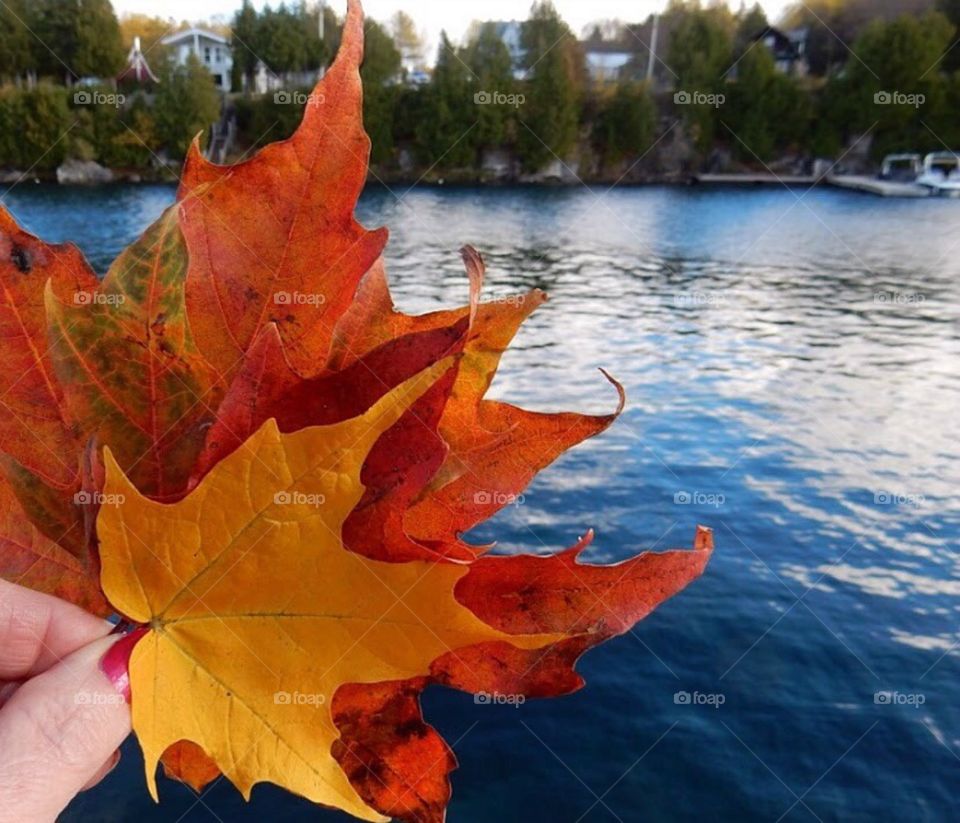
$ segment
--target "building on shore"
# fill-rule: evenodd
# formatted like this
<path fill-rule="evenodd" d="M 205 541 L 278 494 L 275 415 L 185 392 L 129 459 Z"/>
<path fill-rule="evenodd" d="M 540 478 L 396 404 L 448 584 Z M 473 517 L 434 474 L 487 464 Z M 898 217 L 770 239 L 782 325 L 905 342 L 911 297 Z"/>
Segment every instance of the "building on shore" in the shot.
<path fill-rule="evenodd" d="M 127 64 L 116 79 L 118 88 L 139 88 L 149 91 L 158 84 L 159 80 L 152 70 L 142 50 L 140 37 L 135 37 L 127 58 Z"/>
<path fill-rule="evenodd" d="M 223 92 L 231 91 L 232 53 L 230 43 L 228 39 L 212 31 L 194 27 L 173 33 L 163 38 L 160 43 L 169 48 L 173 59 L 176 65 L 185 65 L 191 55 L 195 56 L 209 71 L 217 88 Z"/>

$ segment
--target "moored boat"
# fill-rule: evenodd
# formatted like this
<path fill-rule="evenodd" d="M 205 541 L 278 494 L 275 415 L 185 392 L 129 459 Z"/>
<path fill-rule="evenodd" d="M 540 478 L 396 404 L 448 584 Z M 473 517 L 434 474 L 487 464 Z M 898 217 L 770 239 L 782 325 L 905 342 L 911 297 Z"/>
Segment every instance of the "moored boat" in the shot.
<path fill-rule="evenodd" d="M 960 197 L 960 156 L 951 151 L 929 153 L 924 159 L 922 171 L 916 179 L 916 183 L 929 189 L 935 195 L 953 197 Z"/>

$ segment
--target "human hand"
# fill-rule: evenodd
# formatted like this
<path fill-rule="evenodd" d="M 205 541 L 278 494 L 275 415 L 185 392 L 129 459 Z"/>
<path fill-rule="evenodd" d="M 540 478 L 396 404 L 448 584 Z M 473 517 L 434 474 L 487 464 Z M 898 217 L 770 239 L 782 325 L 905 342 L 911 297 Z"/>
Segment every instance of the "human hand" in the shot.
<path fill-rule="evenodd" d="M 43 823 L 54 820 L 78 793 L 99 783 L 119 762 L 119 746 L 130 732 L 130 710 L 120 691 L 125 684 L 112 682 L 100 667 L 100 660 L 118 638 L 108 636 L 113 626 L 68 603 L 0 580 L 0 823 Z"/>

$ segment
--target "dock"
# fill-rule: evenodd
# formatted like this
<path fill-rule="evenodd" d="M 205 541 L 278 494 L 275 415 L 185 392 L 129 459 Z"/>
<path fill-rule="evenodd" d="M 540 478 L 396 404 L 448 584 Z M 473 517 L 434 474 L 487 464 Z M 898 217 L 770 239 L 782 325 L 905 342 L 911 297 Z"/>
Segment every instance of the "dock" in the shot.
<path fill-rule="evenodd" d="M 818 177 L 811 175 L 778 175 L 766 173 L 732 173 L 730 174 L 698 174 L 693 177 L 694 183 L 714 185 L 749 186 L 800 186 L 829 185 L 848 190 L 862 192 L 885 197 L 923 198 L 932 196 L 933 192 L 930 188 L 913 182 L 892 180 L 863 175 L 830 175 Z"/>
<path fill-rule="evenodd" d="M 696 183 L 719 185 L 783 185 L 787 186 L 796 185 L 812 186 L 818 182 L 818 178 L 812 175 L 779 175 L 767 173 L 749 173 L 743 174 L 732 173 L 728 174 L 696 174 L 693 179 Z"/>
<path fill-rule="evenodd" d="M 911 182 L 888 180 L 865 176 L 853 175 L 832 175 L 825 178 L 828 184 L 841 188 L 873 194 L 885 197 L 906 197 L 919 198 L 931 196 L 931 190 L 927 187 Z"/>

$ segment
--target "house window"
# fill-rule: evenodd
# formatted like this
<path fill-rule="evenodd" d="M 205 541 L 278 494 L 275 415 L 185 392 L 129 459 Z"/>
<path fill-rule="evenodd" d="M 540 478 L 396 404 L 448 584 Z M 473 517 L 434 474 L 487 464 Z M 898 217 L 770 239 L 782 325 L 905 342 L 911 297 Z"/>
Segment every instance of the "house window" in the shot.
<path fill-rule="evenodd" d="M 221 62 L 221 51 L 220 47 L 216 47 L 214 53 L 216 62 Z"/>
<path fill-rule="evenodd" d="M 211 51 L 210 47 L 204 47 L 204 61 L 209 65 L 211 61 Z"/>

